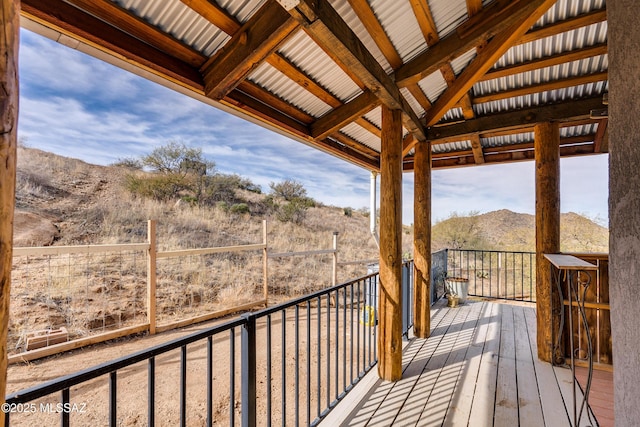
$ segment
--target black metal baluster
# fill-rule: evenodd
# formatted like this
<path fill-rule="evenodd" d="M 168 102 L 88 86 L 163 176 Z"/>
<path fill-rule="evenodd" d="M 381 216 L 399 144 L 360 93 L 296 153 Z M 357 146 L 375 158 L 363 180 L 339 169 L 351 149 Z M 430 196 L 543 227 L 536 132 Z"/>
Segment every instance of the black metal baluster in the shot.
<path fill-rule="evenodd" d="M 181 427 L 186 427 L 187 422 L 186 419 L 187 410 L 186 409 L 186 405 L 187 369 L 187 350 L 186 345 L 181 346 L 180 368 L 180 423 Z"/>
<path fill-rule="evenodd" d="M 282 427 L 286 426 L 286 363 L 286 312 L 283 308 L 282 313 L 281 348 L 282 352 L 281 369 L 282 370 L 281 377 L 281 388 L 282 386 L 281 395 L 281 405 Z"/>
<path fill-rule="evenodd" d="M 231 328 L 230 331 L 230 399 L 230 419 L 229 424 L 234 427 L 235 423 L 235 328 Z"/>
<path fill-rule="evenodd" d="M 62 398 L 63 410 L 61 416 L 62 417 L 61 424 L 64 427 L 68 427 L 70 424 L 70 412 L 63 409 L 69 405 L 70 401 L 70 388 L 66 388 L 62 390 Z M 109 420 L 113 422 L 115 426 L 115 420 Z"/>
<path fill-rule="evenodd" d="M 109 389 L 109 421 L 110 427 L 116 427 L 117 425 L 117 371 L 110 372 Z M 65 389 L 63 392 L 63 400 L 64 402 L 66 392 L 66 399 L 69 400 L 69 389 Z M 66 424 L 68 426 L 68 414 L 66 414 L 67 421 Z M 63 425 L 65 416 L 63 412 Z"/>
<path fill-rule="evenodd" d="M 206 422 L 208 427 L 212 427 L 213 421 L 213 357 L 213 337 L 209 336 L 207 339 L 207 418 Z"/>
<path fill-rule="evenodd" d="M 310 396 L 311 392 L 311 327 L 311 302 L 307 300 L 306 307 L 306 315 L 307 319 L 306 332 L 306 354 L 307 358 L 306 363 L 306 397 L 307 401 L 306 412 L 306 425 L 309 426 L 311 422 L 311 400 Z"/>
<path fill-rule="evenodd" d="M 148 426 L 153 427 L 155 424 L 155 357 L 151 357 L 148 361 L 148 409 Z"/>
<path fill-rule="evenodd" d="M 335 333 L 334 337 L 335 345 L 335 384 L 336 392 L 335 397 L 337 401 L 339 394 L 339 341 L 339 294 L 337 289 L 335 292 L 335 318 Z"/>
<path fill-rule="evenodd" d="M 295 394 L 295 425 L 298 426 L 299 424 L 299 402 L 300 398 L 299 389 L 299 305 L 295 305 L 294 309 L 295 319 L 294 323 L 295 329 L 295 370 L 294 382 Z"/>
<path fill-rule="evenodd" d="M 271 384 L 272 362 L 272 346 L 271 341 L 272 327 L 271 314 L 267 314 L 267 319 L 266 328 L 267 326 L 266 335 L 267 357 L 267 365 L 266 369 L 267 371 L 266 388 L 267 386 L 266 395 L 266 405 L 267 417 L 266 421 L 267 423 L 267 427 L 271 427 L 272 417 L 272 388 Z"/>
<path fill-rule="evenodd" d="M 327 387 L 326 391 L 327 403 L 327 408 L 330 407 L 331 399 L 331 359 L 330 355 L 331 351 L 330 339 L 331 335 L 331 330 L 330 326 L 331 322 L 330 317 L 331 313 L 330 304 L 330 294 L 327 294 L 326 297 L 327 310 L 326 323 L 326 351 L 327 355 L 326 360 L 327 362 L 326 367 Z"/>

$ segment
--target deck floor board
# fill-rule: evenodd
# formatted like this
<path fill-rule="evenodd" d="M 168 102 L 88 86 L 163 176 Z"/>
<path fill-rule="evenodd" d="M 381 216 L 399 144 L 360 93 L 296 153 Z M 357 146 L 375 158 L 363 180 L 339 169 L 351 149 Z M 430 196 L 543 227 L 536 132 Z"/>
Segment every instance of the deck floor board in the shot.
<path fill-rule="evenodd" d="M 566 383 L 572 372 L 566 368 L 554 367 L 537 359 L 535 306 L 528 304 L 508 304 L 484 301 L 471 301 L 457 308 L 448 309 L 442 300 L 432 309 L 432 332 L 428 339 L 412 339 L 405 348 L 403 355 L 403 379 L 394 383 L 377 380 L 360 402 L 334 408 L 331 425 L 356 426 L 524 426 L 568 426 L 572 405 L 568 399 L 571 385 Z"/>

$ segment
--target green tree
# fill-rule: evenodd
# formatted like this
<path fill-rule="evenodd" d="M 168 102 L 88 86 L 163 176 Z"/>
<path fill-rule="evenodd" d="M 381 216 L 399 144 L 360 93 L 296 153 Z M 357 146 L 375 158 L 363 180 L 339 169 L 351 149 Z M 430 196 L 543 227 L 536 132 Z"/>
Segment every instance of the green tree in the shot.
<path fill-rule="evenodd" d="M 144 166 L 152 171 L 168 175 L 170 174 L 184 176 L 194 173 L 201 175 L 211 175 L 214 173 L 215 163 L 204 158 L 201 148 L 188 147 L 185 143 L 176 141 L 171 141 L 166 144 L 156 148 L 149 154 L 141 157 L 141 161 Z"/>

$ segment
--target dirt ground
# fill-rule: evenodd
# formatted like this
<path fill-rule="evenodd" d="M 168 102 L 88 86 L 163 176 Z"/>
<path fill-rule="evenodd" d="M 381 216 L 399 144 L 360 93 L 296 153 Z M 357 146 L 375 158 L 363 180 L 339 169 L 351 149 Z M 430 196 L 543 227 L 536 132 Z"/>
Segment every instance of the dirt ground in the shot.
<path fill-rule="evenodd" d="M 308 308 L 302 305 L 298 309 L 297 334 L 295 308 L 287 309 L 284 327 L 282 311 L 271 315 L 270 345 L 267 345 L 267 317 L 257 321 L 257 409 L 259 425 L 266 425 L 268 410 L 271 406 L 271 423 L 281 425 L 284 412 L 287 425 L 295 425 L 296 412 L 301 424 L 306 424 L 307 412 L 311 421 L 353 380 L 375 356 L 375 328 L 366 326 L 359 322 L 358 306 L 328 310 L 324 304 L 319 308 L 315 302 Z M 230 319 L 223 319 L 151 336 L 122 339 L 77 350 L 38 361 L 9 366 L 7 392 L 10 393 L 195 332 Z M 241 330 L 237 327 L 234 334 L 234 355 L 232 359 L 230 331 L 216 335 L 213 341 L 213 389 L 212 408 L 215 425 L 237 425 L 241 421 L 240 398 Z M 117 419 L 120 426 L 147 425 L 148 387 L 148 364 L 143 362 L 117 372 Z M 155 363 L 155 408 L 156 426 L 178 426 L 180 414 L 180 349 L 156 357 Z M 189 426 L 206 425 L 207 339 L 187 346 L 186 421 Z M 71 425 L 94 426 L 108 425 L 109 379 L 107 375 L 71 389 Z M 31 413 L 11 414 L 11 426 L 51 426 L 60 424 L 60 415 L 55 412 L 55 404 L 61 401 L 58 393 L 45 399 L 34 401 L 35 405 L 28 409 Z M 233 404 L 231 398 L 231 372 L 235 379 Z M 271 382 L 270 405 L 267 396 L 268 376 Z M 297 335 L 299 343 L 297 355 L 295 341 Z M 267 347 L 272 349 L 269 362 Z M 296 359 L 299 374 L 296 378 Z M 310 369 L 307 375 L 307 359 Z"/>

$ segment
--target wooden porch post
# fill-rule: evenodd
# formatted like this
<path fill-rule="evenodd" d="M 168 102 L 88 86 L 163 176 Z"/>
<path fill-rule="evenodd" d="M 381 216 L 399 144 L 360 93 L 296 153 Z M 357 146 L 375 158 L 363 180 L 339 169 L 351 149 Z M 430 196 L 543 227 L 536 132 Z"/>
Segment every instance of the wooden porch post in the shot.
<path fill-rule="evenodd" d="M 560 136 L 558 123 L 542 123 L 535 126 L 535 138 L 536 198 L 535 202 L 536 222 L 536 293 L 538 358 L 551 363 L 553 347 L 552 336 L 558 333 L 559 323 L 559 312 L 562 308 L 557 293 L 552 288 L 549 262 L 543 257 L 543 253 L 557 253 L 560 249 L 560 154 L 559 150 Z"/>
<path fill-rule="evenodd" d="M 383 106 L 382 111 L 381 165 L 380 240 L 380 269 L 379 328 L 378 342 L 379 354 L 378 371 L 380 378 L 390 381 L 401 380 L 402 372 L 402 257 L 401 249 L 402 229 L 402 118 L 400 110 L 390 110 Z"/>
<path fill-rule="evenodd" d="M 418 142 L 415 147 L 414 166 L 414 263 L 414 333 L 416 337 L 427 338 L 430 334 L 430 291 L 431 277 L 430 273 L 431 259 L 431 144 L 427 142 Z"/>
<path fill-rule="evenodd" d="M 0 276 L 0 390 L 4 404 L 6 391 L 7 357 L 7 335 L 8 329 L 13 240 L 13 224 L 15 201 L 16 158 L 18 106 L 18 69 L 19 25 L 19 0 L 2 0 L 2 9 L 0 13 L 0 74 L 0 113 L 1 117 L 0 148 L 0 261 L 1 265 Z M 5 416 L 4 412 L 0 411 L 0 424 L 4 425 Z"/>

